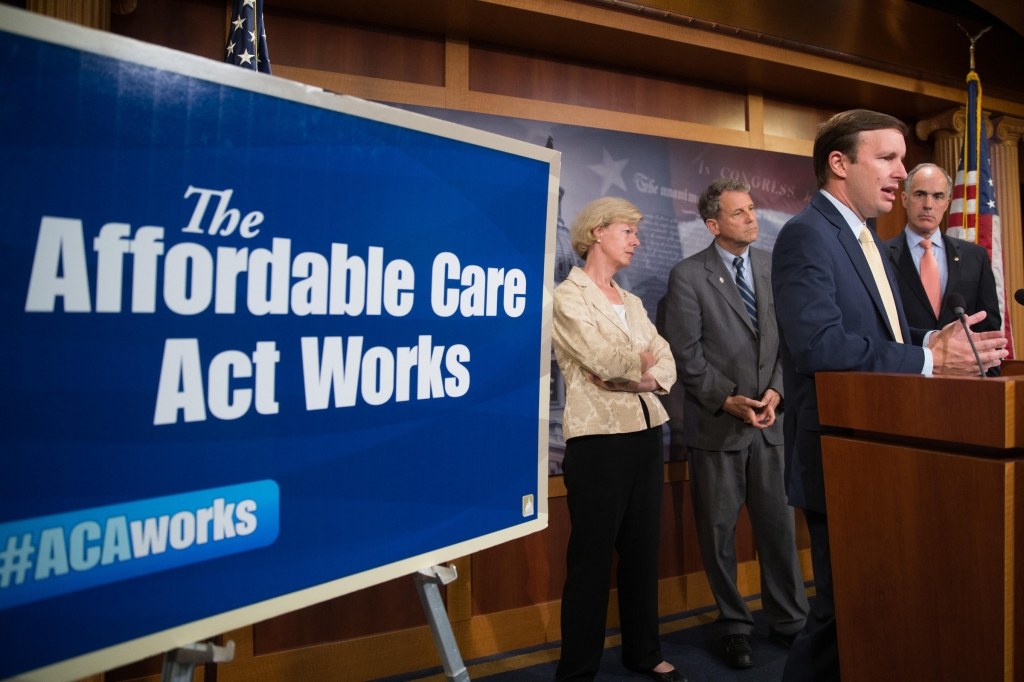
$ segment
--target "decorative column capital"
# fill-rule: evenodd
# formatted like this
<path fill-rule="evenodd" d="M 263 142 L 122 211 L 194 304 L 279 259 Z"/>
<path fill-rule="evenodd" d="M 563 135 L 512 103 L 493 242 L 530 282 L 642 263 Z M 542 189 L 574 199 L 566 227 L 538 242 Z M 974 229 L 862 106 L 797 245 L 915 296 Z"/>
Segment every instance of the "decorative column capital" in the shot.
<path fill-rule="evenodd" d="M 919 140 L 926 141 L 932 134 L 941 130 L 946 131 L 957 131 L 962 132 L 965 125 L 965 118 L 964 107 L 959 107 L 943 112 L 930 118 L 921 120 L 916 124 L 915 131 Z"/>
<path fill-rule="evenodd" d="M 966 128 L 966 107 L 962 106 L 938 114 L 930 118 L 921 120 L 916 124 L 915 131 L 917 136 L 921 141 L 925 141 L 933 134 L 939 132 L 962 134 Z M 982 111 L 982 117 L 985 123 L 986 138 L 993 136 L 994 128 L 989 112 Z"/>
<path fill-rule="evenodd" d="M 995 135 L 997 144 L 1001 144 L 1009 146 L 1016 146 L 1019 142 L 1024 134 L 1024 119 L 1004 115 L 995 120 Z"/>

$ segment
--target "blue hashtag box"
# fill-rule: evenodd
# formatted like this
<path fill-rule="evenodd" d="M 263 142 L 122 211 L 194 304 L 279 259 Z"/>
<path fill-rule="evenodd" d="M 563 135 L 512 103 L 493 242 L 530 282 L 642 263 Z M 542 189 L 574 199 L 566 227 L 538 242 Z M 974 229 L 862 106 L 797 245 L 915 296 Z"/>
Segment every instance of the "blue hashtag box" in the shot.
<path fill-rule="evenodd" d="M 51 515 L 0 524 L 0 610 L 23 604 L 270 545 L 277 539 L 279 528 L 279 488 L 274 480 L 264 480 Z"/>

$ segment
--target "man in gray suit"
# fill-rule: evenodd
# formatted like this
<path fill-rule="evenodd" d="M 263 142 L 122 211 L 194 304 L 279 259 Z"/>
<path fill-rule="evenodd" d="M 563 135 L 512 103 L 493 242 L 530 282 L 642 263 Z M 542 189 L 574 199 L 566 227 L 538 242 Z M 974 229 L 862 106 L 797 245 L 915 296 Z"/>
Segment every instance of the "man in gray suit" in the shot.
<path fill-rule="evenodd" d="M 750 246 L 758 237 L 758 225 L 747 182 L 717 179 L 699 198 L 699 213 L 715 239 L 711 246 L 677 264 L 670 273 L 665 328 L 685 391 L 683 421 L 690 466 L 690 481 L 698 538 L 706 573 L 720 611 L 719 622 L 725 663 L 739 669 L 754 665 L 750 637 L 755 622 L 736 585 L 735 528 L 742 504 L 746 503 L 754 533 L 761 570 L 761 591 L 771 641 L 787 648 L 804 625 L 809 610 L 796 548 L 793 510 L 788 506 L 784 486 L 784 463 L 781 407 L 783 384 L 771 280 L 771 254 Z"/>

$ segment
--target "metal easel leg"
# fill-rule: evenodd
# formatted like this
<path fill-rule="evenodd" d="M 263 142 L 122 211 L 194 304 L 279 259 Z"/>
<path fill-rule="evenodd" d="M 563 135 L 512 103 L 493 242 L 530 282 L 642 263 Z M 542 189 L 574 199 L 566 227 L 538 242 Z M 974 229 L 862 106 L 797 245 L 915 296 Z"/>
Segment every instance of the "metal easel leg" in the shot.
<path fill-rule="evenodd" d="M 209 643 L 194 643 L 165 653 L 161 682 L 192 682 L 195 667 L 197 663 L 219 663 L 233 660 L 235 645 L 234 641 L 229 641 L 226 646 L 220 646 Z"/>
<path fill-rule="evenodd" d="M 448 682 L 469 682 L 470 679 L 457 645 L 439 590 L 439 585 L 446 585 L 458 578 L 455 567 L 434 566 L 414 574 L 416 586 L 428 620 L 429 625 L 437 647 Z"/>

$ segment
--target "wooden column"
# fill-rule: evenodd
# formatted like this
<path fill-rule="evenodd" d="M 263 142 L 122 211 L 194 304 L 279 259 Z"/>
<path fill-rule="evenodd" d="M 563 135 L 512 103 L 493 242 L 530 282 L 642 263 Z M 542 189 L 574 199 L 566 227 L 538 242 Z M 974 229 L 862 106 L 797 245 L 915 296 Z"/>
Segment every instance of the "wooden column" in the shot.
<path fill-rule="evenodd" d="M 1019 142 L 1024 131 L 1024 119 L 1003 116 L 995 121 L 995 136 L 990 147 L 992 175 L 1003 238 L 1004 251 L 1003 260 L 1008 303 L 1014 347 L 1018 356 L 1023 356 L 1024 342 L 1024 307 L 1018 305 L 1012 301 L 1013 292 L 1024 287 L 1024 227 L 1022 223 L 1021 197 L 1020 190 Z"/>
<path fill-rule="evenodd" d="M 915 130 L 917 137 L 922 141 L 926 141 L 934 134 L 934 163 L 947 171 L 951 176 L 955 178 L 964 131 L 966 125 L 965 108 L 961 107 L 947 111 L 928 119 L 922 120 L 917 123 Z"/>
<path fill-rule="evenodd" d="M 92 28 L 110 31 L 111 0 L 27 0 L 26 9 L 35 12 Z"/>
<path fill-rule="evenodd" d="M 955 178 L 961 150 L 964 130 L 966 125 L 965 108 L 961 107 L 918 122 L 915 129 L 918 138 L 922 141 L 926 141 L 929 137 L 934 136 L 934 155 L 933 162 L 945 170 L 951 177 Z M 940 228 L 944 233 L 947 227 L 948 214 L 942 217 Z"/>

